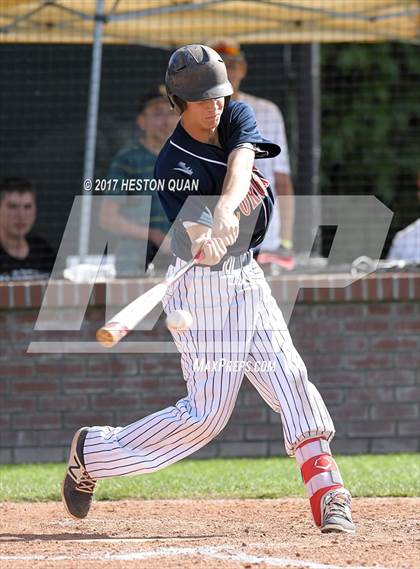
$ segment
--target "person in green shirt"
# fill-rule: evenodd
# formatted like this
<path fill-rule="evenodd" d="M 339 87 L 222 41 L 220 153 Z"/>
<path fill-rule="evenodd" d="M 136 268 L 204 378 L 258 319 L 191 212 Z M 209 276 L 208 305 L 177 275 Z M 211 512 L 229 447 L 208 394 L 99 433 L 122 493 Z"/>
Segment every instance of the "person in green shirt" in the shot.
<path fill-rule="evenodd" d="M 161 148 L 175 128 L 179 117 L 170 108 L 166 95 L 165 89 L 163 84 L 145 95 L 140 102 L 136 123 L 140 130 L 139 138 L 117 153 L 111 163 L 108 173 L 108 184 L 99 213 L 99 222 L 102 227 L 117 237 L 115 252 L 117 276 L 141 276 L 148 270 L 159 248 L 165 253 L 170 253 L 169 246 L 164 241 L 170 225 L 160 203 L 157 192 L 152 183 L 155 160 Z"/>

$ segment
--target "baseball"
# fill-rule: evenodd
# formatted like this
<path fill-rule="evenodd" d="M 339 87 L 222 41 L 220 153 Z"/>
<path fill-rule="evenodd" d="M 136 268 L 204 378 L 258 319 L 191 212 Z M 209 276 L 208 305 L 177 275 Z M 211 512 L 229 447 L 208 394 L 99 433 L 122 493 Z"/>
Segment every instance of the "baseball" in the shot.
<path fill-rule="evenodd" d="M 168 328 L 174 330 L 179 331 L 183 331 L 187 330 L 192 326 L 193 322 L 193 318 L 190 312 L 183 310 L 175 310 L 168 315 L 166 319 L 166 324 Z"/>

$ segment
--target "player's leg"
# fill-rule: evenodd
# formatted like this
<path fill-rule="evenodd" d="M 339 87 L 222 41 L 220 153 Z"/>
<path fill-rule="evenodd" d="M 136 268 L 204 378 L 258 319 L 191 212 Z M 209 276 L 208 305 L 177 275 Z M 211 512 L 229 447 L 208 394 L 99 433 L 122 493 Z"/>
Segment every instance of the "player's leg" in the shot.
<path fill-rule="evenodd" d="M 308 379 L 307 370 L 293 343 L 282 315 L 259 268 L 251 270 L 262 291 L 257 322 L 248 361 L 247 376 L 270 406 L 281 414 L 283 426 L 285 445 L 288 454 L 296 457 L 307 489 L 315 522 L 324 531 L 354 531 L 350 511 L 350 495 L 344 488 L 342 479 L 337 466 L 331 455 L 329 443 L 335 432 L 332 420 L 318 390 Z"/>
<path fill-rule="evenodd" d="M 172 334 L 181 353 L 181 362 L 188 394 L 174 405 L 143 418 L 125 427 L 96 426 L 81 430 L 74 437 L 63 496 L 68 511 L 76 517 L 85 517 L 90 507 L 91 495 L 97 480 L 113 476 L 122 476 L 149 473 L 163 468 L 189 455 L 204 446 L 224 428 L 232 412 L 243 377 L 244 367 L 228 368 L 223 362 L 246 360 L 251 338 L 250 332 L 246 337 L 236 332 L 248 328 L 245 324 L 246 317 L 244 300 L 240 294 L 235 294 L 234 286 L 226 280 L 219 282 L 219 273 L 198 267 L 185 275 L 170 297 L 163 300 L 167 312 L 182 308 L 190 311 L 194 318 L 194 326 L 188 331 Z"/>

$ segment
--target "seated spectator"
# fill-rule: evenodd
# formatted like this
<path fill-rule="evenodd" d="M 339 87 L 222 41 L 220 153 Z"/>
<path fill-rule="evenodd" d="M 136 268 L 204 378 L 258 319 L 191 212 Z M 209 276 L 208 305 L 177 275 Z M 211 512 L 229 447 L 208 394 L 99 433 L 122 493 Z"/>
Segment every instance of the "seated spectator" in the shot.
<path fill-rule="evenodd" d="M 166 96 L 165 88 L 163 84 L 144 96 L 140 102 L 136 123 L 140 130 L 138 138 L 129 146 L 121 150 L 113 159 L 108 174 L 108 179 L 111 180 L 112 190 L 103 198 L 99 214 L 99 221 L 102 227 L 119 237 L 115 252 L 117 276 L 140 276 L 149 267 L 169 230 L 170 225 L 161 205 L 156 191 L 148 190 L 146 183 L 140 191 L 129 191 L 128 187 L 136 187 L 136 183 L 141 180 L 153 179 L 155 160 L 161 148 L 173 131 L 178 120 L 177 115 L 171 109 Z M 139 196 L 151 196 L 150 221 L 145 202 Z M 169 246 L 165 249 L 169 257 L 170 251 Z M 168 260 L 162 264 L 168 265 Z M 146 258 L 146 267 L 143 265 Z"/>
<path fill-rule="evenodd" d="M 15 279 L 21 279 L 45 277 L 50 273 L 53 267 L 56 253 L 44 238 L 31 231 L 36 218 L 36 201 L 34 188 L 26 178 L 10 177 L 0 181 L 0 278 Z"/>
<path fill-rule="evenodd" d="M 388 254 L 387 259 L 392 260 L 402 260 L 414 263 L 420 263 L 420 216 L 418 219 L 402 230 L 397 232 L 394 237 Z M 419 202 L 420 200 L 420 173 L 417 182 L 417 188 L 418 186 L 417 195 Z"/>

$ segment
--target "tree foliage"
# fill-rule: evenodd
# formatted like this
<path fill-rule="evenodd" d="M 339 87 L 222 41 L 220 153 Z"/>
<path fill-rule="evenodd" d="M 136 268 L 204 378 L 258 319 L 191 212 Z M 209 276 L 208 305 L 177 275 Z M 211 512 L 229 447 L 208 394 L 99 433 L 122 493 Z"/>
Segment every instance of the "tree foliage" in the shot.
<path fill-rule="evenodd" d="M 321 186 L 323 194 L 373 194 L 395 209 L 406 210 L 408 204 L 415 204 L 415 185 L 417 174 L 420 170 L 420 47 L 406 44 L 383 43 L 379 44 L 331 44 L 322 46 L 322 139 Z M 405 221 L 414 215 L 412 211 L 400 216 Z"/>

